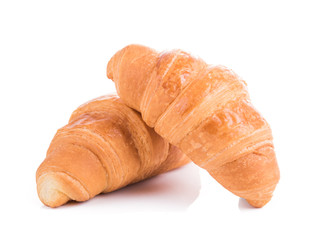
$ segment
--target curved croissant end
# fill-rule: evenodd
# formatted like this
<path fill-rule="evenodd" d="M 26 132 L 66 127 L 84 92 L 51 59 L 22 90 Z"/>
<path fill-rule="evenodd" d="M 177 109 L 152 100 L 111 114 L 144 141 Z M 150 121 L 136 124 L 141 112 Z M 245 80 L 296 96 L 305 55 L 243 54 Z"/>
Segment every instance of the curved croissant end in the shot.
<path fill-rule="evenodd" d="M 48 173 L 41 176 L 38 180 L 37 190 L 40 200 L 47 206 L 52 207 L 56 207 L 60 206 L 64 204 L 70 200 L 84 201 L 89 199 L 89 196 L 80 183 L 74 180 L 65 173 L 51 172 L 53 173 Z M 84 198 L 77 197 L 73 198 L 72 196 L 68 196 L 66 192 L 75 192 L 70 195 L 81 196 Z M 64 191 L 64 186 L 67 185 L 71 187 L 70 191 Z"/>

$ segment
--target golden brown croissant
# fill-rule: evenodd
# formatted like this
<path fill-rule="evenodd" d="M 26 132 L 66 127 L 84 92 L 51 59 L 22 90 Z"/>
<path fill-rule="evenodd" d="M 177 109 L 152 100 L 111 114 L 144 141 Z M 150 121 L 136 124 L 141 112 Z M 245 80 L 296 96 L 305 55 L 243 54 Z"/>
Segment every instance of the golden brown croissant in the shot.
<path fill-rule="evenodd" d="M 148 47 L 137 45 L 129 45 L 116 53 L 109 62 L 107 68 L 107 76 L 114 81 L 119 95 L 127 105 L 141 112 L 144 121 L 158 133 L 172 144 L 178 147 L 195 163 L 206 170 L 221 184 L 227 189 L 237 195 L 244 198 L 254 207 L 263 207 L 271 198 L 274 190 L 279 180 L 279 171 L 273 146 L 271 129 L 265 120 L 252 105 L 247 91 L 245 82 L 231 70 L 225 67 L 208 65 L 202 60 L 180 50 L 166 51 L 160 53 Z"/>
<path fill-rule="evenodd" d="M 74 111 L 67 125 L 58 130 L 49 147 L 46 158 L 39 167 L 36 174 L 37 189 L 40 200 L 46 205 L 52 207 L 57 207 L 70 200 L 85 201 L 100 193 L 110 192 L 125 186 L 184 165 L 190 161 L 184 154 L 175 147 L 170 145 L 143 122 L 139 114 L 127 106 L 116 96 L 104 96 L 87 102 Z"/>

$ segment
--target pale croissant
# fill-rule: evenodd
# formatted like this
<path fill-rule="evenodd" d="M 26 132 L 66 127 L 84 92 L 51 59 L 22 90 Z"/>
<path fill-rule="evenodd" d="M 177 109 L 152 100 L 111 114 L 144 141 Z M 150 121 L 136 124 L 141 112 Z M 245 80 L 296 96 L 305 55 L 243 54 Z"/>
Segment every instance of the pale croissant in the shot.
<path fill-rule="evenodd" d="M 231 70 L 223 66 L 214 66 L 208 65 L 202 60 L 180 50 L 165 51 L 160 53 L 148 47 L 137 45 L 129 45 L 116 53 L 109 62 L 107 68 L 107 76 L 114 81 L 119 95 L 126 104 L 140 112 L 145 122 L 170 143 L 178 147 L 195 163 L 209 172 L 213 178 L 231 192 L 245 199 L 254 207 L 263 207 L 271 198 L 274 190 L 279 180 L 279 171 L 274 150 L 271 130 L 267 122 L 251 104 L 245 82 Z"/>
<path fill-rule="evenodd" d="M 175 147 L 169 144 L 144 123 L 139 114 L 127 106 L 116 96 L 104 96 L 85 103 L 74 111 L 67 125 L 58 130 L 49 147 L 46 158 L 39 167 L 36 174 L 37 189 L 40 200 L 46 205 L 52 207 L 58 207 L 70 200 L 85 201 L 100 193 L 110 192 L 128 185 L 181 166 L 191 161 Z"/>

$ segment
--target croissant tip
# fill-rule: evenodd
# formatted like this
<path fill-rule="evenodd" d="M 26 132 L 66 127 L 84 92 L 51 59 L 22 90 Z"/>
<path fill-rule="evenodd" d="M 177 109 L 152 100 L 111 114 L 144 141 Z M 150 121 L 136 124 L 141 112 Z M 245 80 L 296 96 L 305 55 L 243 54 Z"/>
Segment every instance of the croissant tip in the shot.
<path fill-rule="evenodd" d="M 261 208 L 267 204 L 271 199 L 271 198 L 267 199 L 257 200 L 252 200 L 246 199 L 247 202 L 252 206 L 256 208 Z"/>
<path fill-rule="evenodd" d="M 65 194 L 57 189 L 59 189 L 59 181 L 51 174 L 43 174 L 38 180 L 37 186 L 37 190 L 39 197 L 39 198 L 43 204 L 49 207 L 55 208 L 60 206 L 64 204 L 69 201 L 69 197 Z"/>
<path fill-rule="evenodd" d="M 113 56 L 109 61 L 107 65 L 106 74 L 107 77 L 113 81 L 113 70 L 112 72 L 114 58 Z"/>

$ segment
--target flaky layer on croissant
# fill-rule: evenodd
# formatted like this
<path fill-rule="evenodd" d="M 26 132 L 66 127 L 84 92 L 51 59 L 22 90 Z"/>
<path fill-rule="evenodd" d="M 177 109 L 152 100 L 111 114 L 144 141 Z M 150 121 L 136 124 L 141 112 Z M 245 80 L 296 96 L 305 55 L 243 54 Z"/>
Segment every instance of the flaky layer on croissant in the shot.
<path fill-rule="evenodd" d="M 273 146 L 271 129 L 265 120 L 251 104 L 245 82 L 231 70 L 223 66 L 214 66 L 208 65 L 202 60 L 180 50 L 165 51 L 160 53 L 150 48 L 139 45 L 129 45 L 116 53 L 109 62 L 107 68 L 107 76 L 114 81 L 119 95 L 127 105 L 141 112 L 144 121 L 158 133 L 172 144 L 178 147 L 195 163 L 206 170 L 221 184 L 230 191 L 239 196 L 244 198 L 253 206 L 262 208 L 271 198 L 274 190 L 279 180 L 279 171 Z"/>
<path fill-rule="evenodd" d="M 124 104 L 117 96 L 112 95 L 98 98 L 84 104 L 74 111 L 67 125 L 58 130 L 51 143 L 45 159 L 39 167 L 36 174 L 37 189 L 40 200 L 46 205 L 52 207 L 58 207 L 70 200 L 85 201 L 100 193 L 110 192 L 128 185 L 181 166 L 191 161 L 184 154 L 155 133 L 153 129 L 146 125 L 139 114 Z"/>

